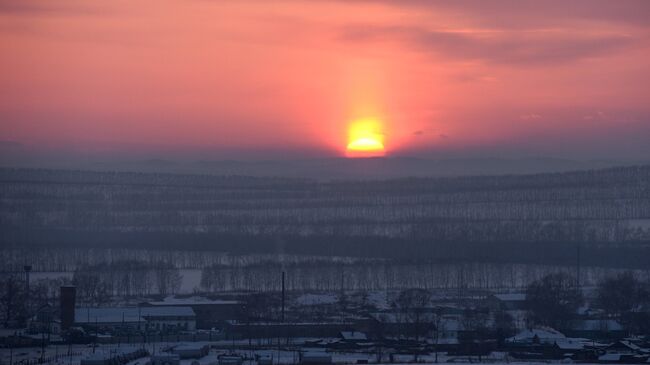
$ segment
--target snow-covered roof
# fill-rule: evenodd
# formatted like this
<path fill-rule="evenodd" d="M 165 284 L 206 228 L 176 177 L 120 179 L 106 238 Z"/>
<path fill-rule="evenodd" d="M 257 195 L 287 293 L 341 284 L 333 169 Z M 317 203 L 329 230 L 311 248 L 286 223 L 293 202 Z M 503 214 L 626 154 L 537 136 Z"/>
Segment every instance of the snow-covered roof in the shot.
<path fill-rule="evenodd" d="M 240 301 L 232 300 L 215 300 L 203 297 L 198 296 L 194 296 L 185 298 L 181 298 L 173 296 L 169 296 L 160 301 L 154 301 L 148 302 L 149 305 L 158 306 L 183 306 L 206 305 L 217 305 L 238 304 Z"/>
<path fill-rule="evenodd" d="M 118 323 L 122 322 L 127 323 L 141 322 L 146 320 L 147 317 L 167 317 L 171 316 L 178 317 L 194 317 L 195 314 L 191 307 L 166 307 L 124 307 L 76 308 L 75 313 L 75 323 Z"/>
<path fill-rule="evenodd" d="M 506 339 L 507 342 L 530 342 L 536 337 L 543 343 L 554 343 L 560 340 L 566 339 L 566 336 L 560 332 L 554 329 L 547 327 L 543 327 L 545 328 L 528 329 L 520 332 L 516 335 L 512 337 Z"/>
<path fill-rule="evenodd" d="M 621 340 L 617 342 L 623 345 L 631 350 L 642 353 L 650 353 L 650 350 L 647 349 L 640 346 L 629 340 Z M 616 345 L 616 343 L 613 345 L 612 346 Z"/>
<path fill-rule="evenodd" d="M 356 331 L 342 331 L 341 334 L 340 332 L 341 336 L 344 340 L 357 341 L 364 341 L 368 339 L 366 334 L 362 332 Z"/>

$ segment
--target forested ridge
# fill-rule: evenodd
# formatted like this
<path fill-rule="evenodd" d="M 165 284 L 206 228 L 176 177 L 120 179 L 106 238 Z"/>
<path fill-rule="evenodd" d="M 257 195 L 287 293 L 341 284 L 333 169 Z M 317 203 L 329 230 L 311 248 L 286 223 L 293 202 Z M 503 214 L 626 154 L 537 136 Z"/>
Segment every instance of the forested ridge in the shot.
<path fill-rule="evenodd" d="M 542 255 L 560 259 L 578 244 L 584 246 L 588 257 L 590 248 L 615 259 L 622 249 L 629 250 L 632 258 L 650 247 L 650 165 L 587 171 L 528 175 L 459 177 L 455 178 L 411 178 L 369 181 L 318 181 L 301 179 L 198 175 L 22 169 L 0 169 L 0 218 L 2 246 L 135 247 L 210 249 L 237 252 L 277 252 L 366 256 L 439 257 L 471 255 L 491 260 L 514 258 L 544 248 L 553 250 Z"/>

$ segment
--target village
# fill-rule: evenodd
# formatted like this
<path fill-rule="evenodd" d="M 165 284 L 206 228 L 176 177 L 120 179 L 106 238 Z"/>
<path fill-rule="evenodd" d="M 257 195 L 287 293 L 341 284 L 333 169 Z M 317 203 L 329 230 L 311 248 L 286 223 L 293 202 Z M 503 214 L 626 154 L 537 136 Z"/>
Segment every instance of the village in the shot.
<path fill-rule="evenodd" d="M 536 294 L 534 284 L 524 291 L 494 292 L 463 289 L 450 290 L 418 289 L 373 291 L 288 292 L 200 294 L 159 296 L 152 298 L 130 298 L 114 302 L 112 306 L 78 306 L 76 287 L 68 285 L 60 287 L 58 303 L 42 305 L 23 325 L 0 330 L 0 364 L 143 365 L 193 365 L 274 364 L 495 362 L 650 363 L 650 339 L 647 328 L 650 308 L 644 296 L 626 313 L 615 313 L 603 303 L 603 288 L 582 288 L 579 293 L 569 286 L 559 293 L 562 299 L 557 303 Z M 554 297 L 553 291 L 541 286 L 542 295 Z M 617 278 L 619 286 L 629 279 L 623 276 Z M 563 278 L 557 275 L 546 280 Z"/>

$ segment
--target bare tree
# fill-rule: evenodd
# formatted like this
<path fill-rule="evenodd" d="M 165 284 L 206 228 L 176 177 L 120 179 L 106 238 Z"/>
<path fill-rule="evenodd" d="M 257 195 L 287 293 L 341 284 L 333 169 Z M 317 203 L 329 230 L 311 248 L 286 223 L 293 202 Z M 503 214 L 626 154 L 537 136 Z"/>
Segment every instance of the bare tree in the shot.
<path fill-rule="evenodd" d="M 607 314 L 617 318 L 621 318 L 623 314 L 627 313 L 648 301 L 650 295 L 642 283 L 633 273 L 628 271 L 613 277 L 606 278 L 599 283 L 598 288 L 598 301 Z"/>
<path fill-rule="evenodd" d="M 171 294 L 175 294 L 180 288 L 182 281 L 182 276 L 177 268 L 173 267 L 170 263 L 162 263 L 162 262 L 155 265 L 155 269 L 154 269 L 156 284 L 158 289 L 158 293 L 164 295 Z"/>
<path fill-rule="evenodd" d="M 575 279 L 564 273 L 557 273 L 548 275 L 531 283 L 528 287 L 526 293 L 526 299 L 529 312 L 529 316 L 533 323 L 550 326 L 556 328 L 569 319 L 583 302 L 583 296 L 581 291 L 575 287 Z"/>
<path fill-rule="evenodd" d="M 426 321 L 426 308 L 430 302 L 431 294 L 428 290 L 422 289 L 408 289 L 401 291 L 398 297 L 395 301 L 394 305 L 398 310 L 402 317 L 402 320 L 411 325 L 416 340 L 419 341 L 420 337 L 424 330 L 423 325 Z"/>
<path fill-rule="evenodd" d="M 465 309 L 461 323 L 463 328 L 462 334 L 459 338 L 460 345 L 464 347 L 466 352 L 478 354 L 478 360 L 481 361 L 481 357 L 485 349 L 485 343 L 488 338 L 488 320 L 489 314 L 487 310 L 471 309 Z"/>
<path fill-rule="evenodd" d="M 3 315 L 3 322 L 5 327 L 9 327 L 14 321 L 20 321 L 25 319 L 27 309 L 25 305 L 26 299 L 26 295 L 24 281 L 19 275 L 13 274 L 4 277 L 0 283 L 0 309 Z"/>

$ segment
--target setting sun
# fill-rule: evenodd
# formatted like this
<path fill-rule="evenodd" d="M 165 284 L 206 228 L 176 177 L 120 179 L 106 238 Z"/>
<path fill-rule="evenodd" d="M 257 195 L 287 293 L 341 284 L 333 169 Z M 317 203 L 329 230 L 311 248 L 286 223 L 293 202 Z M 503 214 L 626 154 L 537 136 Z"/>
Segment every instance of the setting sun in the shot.
<path fill-rule="evenodd" d="M 383 140 L 383 135 L 380 123 L 373 119 L 365 119 L 354 122 L 350 125 L 348 134 L 347 157 L 370 157 L 383 156 L 385 152 Z"/>

